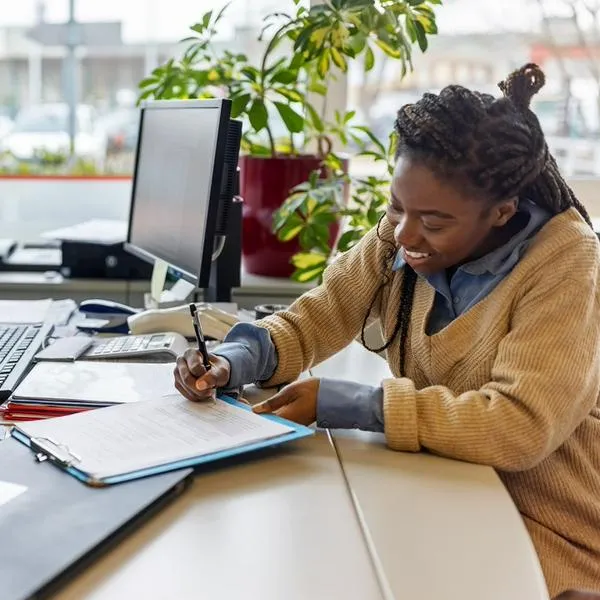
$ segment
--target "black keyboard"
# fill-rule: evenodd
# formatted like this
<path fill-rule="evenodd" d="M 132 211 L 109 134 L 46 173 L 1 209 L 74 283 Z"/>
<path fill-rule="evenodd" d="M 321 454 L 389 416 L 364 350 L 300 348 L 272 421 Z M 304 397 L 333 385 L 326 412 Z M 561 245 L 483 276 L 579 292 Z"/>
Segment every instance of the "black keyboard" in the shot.
<path fill-rule="evenodd" d="M 0 401 L 6 400 L 12 393 L 21 380 L 30 368 L 35 355 L 40 349 L 51 331 L 52 326 L 48 324 L 40 325 L 0 324 Z"/>

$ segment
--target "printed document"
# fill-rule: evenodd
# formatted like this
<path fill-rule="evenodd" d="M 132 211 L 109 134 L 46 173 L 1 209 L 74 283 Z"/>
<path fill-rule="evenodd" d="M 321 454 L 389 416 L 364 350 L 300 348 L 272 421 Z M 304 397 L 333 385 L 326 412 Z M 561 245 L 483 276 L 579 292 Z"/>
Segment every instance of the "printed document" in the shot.
<path fill-rule="evenodd" d="M 109 407 L 63 417 L 20 424 L 16 429 L 48 445 L 48 450 L 54 445 L 60 458 L 76 457 L 75 467 L 98 480 L 228 450 L 284 435 L 293 431 L 291 426 L 257 415 L 248 409 L 220 400 L 194 403 L 175 393 L 167 397 L 154 399 L 143 402 Z"/>

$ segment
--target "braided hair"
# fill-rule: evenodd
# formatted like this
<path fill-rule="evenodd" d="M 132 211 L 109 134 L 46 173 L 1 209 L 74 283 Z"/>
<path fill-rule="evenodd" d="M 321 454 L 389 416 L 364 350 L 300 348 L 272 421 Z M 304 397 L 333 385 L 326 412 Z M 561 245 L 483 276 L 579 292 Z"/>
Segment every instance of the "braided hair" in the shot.
<path fill-rule="evenodd" d="M 425 166 L 445 180 L 458 183 L 476 195 L 498 202 L 512 198 L 527 199 L 555 215 L 574 207 L 592 228 L 589 215 L 560 174 L 556 161 L 550 153 L 538 119 L 529 107 L 532 98 L 545 84 L 545 75 L 536 64 L 529 63 L 509 75 L 506 80 L 498 84 L 504 97 L 498 98 L 456 85 L 447 86 L 438 95 L 427 93 L 415 104 L 408 104 L 399 110 L 395 126 L 398 137 L 396 157 L 407 156 Z M 410 266 L 404 265 L 399 312 L 393 332 L 382 347 L 369 349 L 378 353 L 387 349 L 400 333 L 400 373 L 405 374 L 405 349 L 412 309 L 417 274 Z M 389 282 L 390 251 L 384 259 L 384 279 L 374 297 L 363 324 L 361 339 L 365 346 L 364 330 L 375 303 L 384 286 Z"/>

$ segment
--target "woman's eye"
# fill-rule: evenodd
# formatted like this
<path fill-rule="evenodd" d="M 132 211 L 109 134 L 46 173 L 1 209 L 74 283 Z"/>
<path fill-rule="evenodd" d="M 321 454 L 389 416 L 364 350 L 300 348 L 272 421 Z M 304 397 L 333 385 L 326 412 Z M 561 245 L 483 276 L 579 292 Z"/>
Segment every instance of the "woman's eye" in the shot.
<path fill-rule="evenodd" d="M 442 230 L 443 229 L 441 226 L 437 225 L 430 224 L 423 222 L 423 228 L 428 231 L 433 232 L 438 232 Z"/>

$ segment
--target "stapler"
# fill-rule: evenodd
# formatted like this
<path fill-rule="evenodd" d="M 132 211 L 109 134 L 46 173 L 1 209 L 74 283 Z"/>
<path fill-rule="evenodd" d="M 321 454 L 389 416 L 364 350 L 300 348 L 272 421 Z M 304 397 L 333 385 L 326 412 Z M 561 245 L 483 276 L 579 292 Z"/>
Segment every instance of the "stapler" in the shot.
<path fill-rule="evenodd" d="M 77 328 L 83 331 L 88 331 L 112 333 L 129 333 L 128 317 L 139 312 L 140 310 L 114 301 L 99 299 L 89 299 L 81 302 L 79 306 L 79 312 L 86 317 L 76 324 Z"/>

